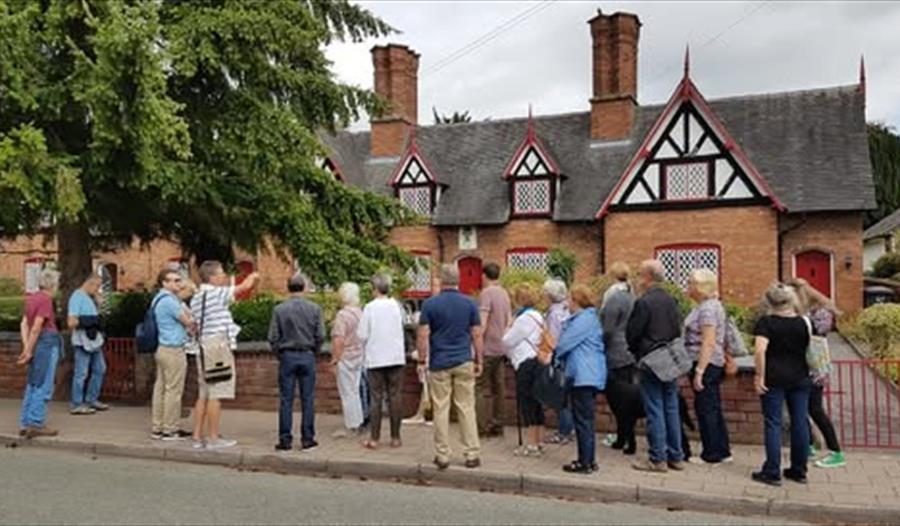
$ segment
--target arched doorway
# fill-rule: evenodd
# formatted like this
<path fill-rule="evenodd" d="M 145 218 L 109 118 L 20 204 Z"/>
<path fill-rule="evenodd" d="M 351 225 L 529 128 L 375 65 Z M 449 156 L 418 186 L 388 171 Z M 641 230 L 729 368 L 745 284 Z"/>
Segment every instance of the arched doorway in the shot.
<path fill-rule="evenodd" d="M 459 290 L 464 294 L 472 294 L 478 292 L 482 287 L 482 259 L 475 257 L 465 257 L 458 260 L 457 264 L 459 269 L 460 279 Z"/>
<path fill-rule="evenodd" d="M 795 254 L 794 277 L 805 279 L 813 287 L 827 297 L 832 298 L 833 288 L 833 264 L 831 254 L 818 250 L 809 250 Z"/>

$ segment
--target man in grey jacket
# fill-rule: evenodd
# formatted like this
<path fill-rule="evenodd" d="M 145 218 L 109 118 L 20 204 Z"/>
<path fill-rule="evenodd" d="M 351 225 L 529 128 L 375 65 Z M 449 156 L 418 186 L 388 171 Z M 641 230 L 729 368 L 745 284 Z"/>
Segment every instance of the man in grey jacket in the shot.
<path fill-rule="evenodd" d="M 324 340 L 325 331 L 321 308 L 302 296 L 305 289 L 305 279 L 299 272 L 287 281 L 291 297 L 275 307 L 269 329 L 268 339 L 273 351 L 278 354 L 279 368 L 280 409 L 279 414 L 279 442 L 274 448 L 279 451 L 286 451 L 292 448 L 293 401 L 295 384 L 299 383 L 302 409 L 301 446 L 302 450 L 309 450 L 316 447 L 314 423 L 314 402 L 316 375 L 316 355 L 319 351 Z"/>

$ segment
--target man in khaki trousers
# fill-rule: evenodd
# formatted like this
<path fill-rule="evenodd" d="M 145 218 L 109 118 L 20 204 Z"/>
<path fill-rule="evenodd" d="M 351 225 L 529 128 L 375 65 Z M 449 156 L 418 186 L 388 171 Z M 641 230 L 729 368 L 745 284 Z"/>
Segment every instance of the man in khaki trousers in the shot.
<path fill-rule="evenodd" d="M 181 404 L 187 365 L 185 346 L 187 339 L 187 329 L 192 326 L 193 321 L 189 310 L 178 297 L 182 284 L 182 276 L 176 271 L 167 269 L 160 272 L 158 276 L 159 291 L 151 303 L 158 330 L 158 346 L 155 355 L 157 369 L 152 402 L 152 438 L 167 441 L 178 440 L 191 435 L 179 429 L 178 423 L 181 413 Z"/>
<path fill-rule="evenodd" d="M 477 428 L 475 404 L 475 378 L 481 374 L 483 361 L 481 323 L 479 310 L 474 301 L 458 291 L 459 273 L 456 265 L 443 265 L 441 269 L 442 292 L 424 302 L 420 315 L 417 342 L 421 373 L 427 368 L 434 415 L 435 466 L 442 470 L 449 467 L 451 452 L 449 442 L 449 416 L 451 399 L 457 411 L 462 438 L 465 467 L 476 468 L 480 466 L 480 446 Z"/>

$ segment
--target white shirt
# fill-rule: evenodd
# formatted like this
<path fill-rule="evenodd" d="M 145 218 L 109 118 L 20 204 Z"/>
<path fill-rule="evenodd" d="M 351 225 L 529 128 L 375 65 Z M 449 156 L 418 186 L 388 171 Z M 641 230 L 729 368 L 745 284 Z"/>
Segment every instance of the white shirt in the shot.
<path fill-rule="evenodd" d="M 517 370 L 521 363 L 536 356 L 541 337 L 544 322 L 542 316 L 535 309 L 529 309 L 528 311 L 516 317 L 512 325 L 502 337 L 506 355 L 512 364 L 513 368 Z"/>
<path fill-rule="evenodd" d="M 362 343 L 366 369 L 371 369 L 401 365 L 405 365 L 405 345 L 403 327 L 403 309 L 397 301 L 391 298 L 383 297 L 372 300 L 365 307 L 357 329 L 357 335 Z"/>
<path fill-rule="evenodd" d="M 217 287 L 209 284 L 201 284 L 199 290 L 193 297 L 191 301 L 191 313 L 198 326 L 203 325 L 201 338 L 206 338 L 218 335 L 224 335 L 229 341 L 232 349 L 236 348 L 236 342 L 237 336 L 241 329 L 234 321 L 229 307 L 234 302 L 234 286 Z M 203 297 L 206 296 L 205 315 L 204 319 Z"/>

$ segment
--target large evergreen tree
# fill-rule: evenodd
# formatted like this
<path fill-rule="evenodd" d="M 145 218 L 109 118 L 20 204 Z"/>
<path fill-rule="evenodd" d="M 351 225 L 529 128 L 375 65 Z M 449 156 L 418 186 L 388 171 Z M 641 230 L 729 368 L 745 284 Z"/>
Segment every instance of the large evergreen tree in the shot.
<path fill-rule="evenodd" d="M 71 289 L 78 278 L 91 270 L 91 251 L 124 246 L 136 237 L 143 241 L 166 237 L 180 243 L 189 254 L 230 260 L 234 245 L 247 250 L 270 249 L 297 260 L 318 283 L 329 284 L 366 275 L 382 264 L 403 264 L 409 260 L 383 242 L 391 225 L 408 217 L 396 203 L 337 183 L 315 163 L 322 153 L 315 133 L 344 127 L 364 109 L 377 115 L 380 105 L 371 92 L 336 81 L 323 49 L 330 41 L 386 35 L 392 28 L 365 10 L 344 0 L 166 0 L 139 2 L 124 0 L 0 0 L 0 230 L 0 236 L 33 235 L 54 224 L 64 289 Z"/>
<path fill-rule="evenodd" d="M 865 220 L 866 227 L 870 226 L 896 210 L 900 209 L 900 137 L 893 128 L 880 123 L 868 124 L 868 136 L 870 157 L 875 185 L 877 209 L 867 212 Z"/>

